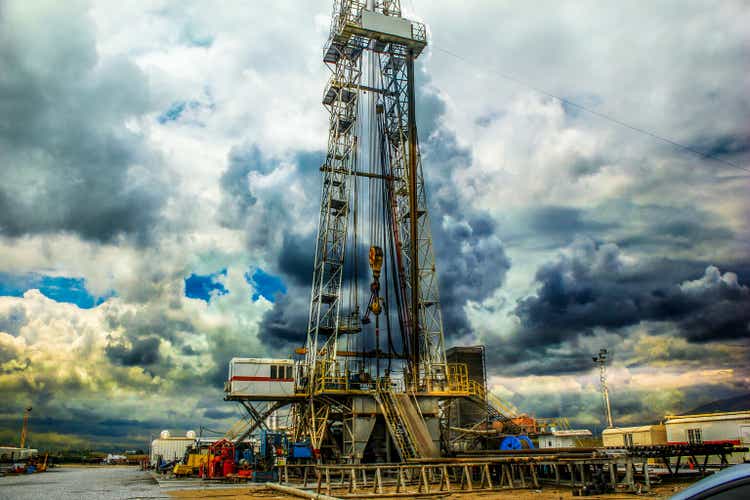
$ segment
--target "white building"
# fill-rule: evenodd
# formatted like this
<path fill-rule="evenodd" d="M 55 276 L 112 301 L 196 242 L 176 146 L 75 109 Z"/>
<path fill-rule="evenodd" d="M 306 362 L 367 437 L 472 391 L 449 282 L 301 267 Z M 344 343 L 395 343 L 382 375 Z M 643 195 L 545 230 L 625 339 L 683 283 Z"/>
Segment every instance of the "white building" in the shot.
<path fill-rule="evenodd" d="M 10 446 L 0 446 L 0 461 L 9 462 L 11 461 L 24 460 L 32 457 L 38 455 L 38 450 L 36 449 L 14 447 Z"/>
<path fill-rule="evenodd" d="M 251 358 L 234 358 L 230 361 L 229 370 L 229 376 L 225 390 L 230 397 L 255 397 L 270 396 L 281 397 L 294 395 L 294 361 L 289 359 Z"/>
<path fill-rule="evenodd" d="M 666 427 L 662 424 L 650 425 L 631 427 L 608 428 L 602 432 L 603 446 L 608 447 L 622 447 L 639 446 L 662 445 L 667 443 Z"/>
<path fill-rule="evenodd" d="M 586 429 L 570 429 L 568 430 L 556 430 L 549 434 L 543 434 L 538 437 L 538 444 L 539 448 L 571 448 L 580 446 L 580 440 L 583 438 L 590 438 L 592 435 L 591 431 Z"/>
<path fill-rule="evenodd" d="M 151 466 L 157 466 L 160 458 L 164 462 L 169 462 L 182 458 L 189 447 L 193 445 L 196 441 L 196 435 L 194 431 L 187 431 L 186 436 L 172 437 L 169 431 L 165 430 L 160 433 L 160 438 L 152 440 L 149 460 Z"/>
<path fill-rule="evenodd" d="M 666 416 L 666 426 L 667 440 L 669 444 L 732 444 L 745 447 L 750 447 L 750 410 L 742 411 L 704 414 L 673 416 Z M 750 453 L 736 453 L 729 457 L 730 462 L 736 463 L 745 460 L 750 460 Z"/>

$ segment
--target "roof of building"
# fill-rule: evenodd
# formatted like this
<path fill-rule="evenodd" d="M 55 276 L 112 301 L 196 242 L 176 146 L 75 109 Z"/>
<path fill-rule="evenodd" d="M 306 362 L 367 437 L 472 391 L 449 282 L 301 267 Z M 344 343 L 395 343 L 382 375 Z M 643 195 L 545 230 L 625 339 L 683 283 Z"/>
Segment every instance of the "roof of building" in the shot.
<path fill-rule="evenodd" d="M 653 424 L 651 425 L 640 426 L 624 427 L 618 427 L 605 429 L 602 433 L 603 435 L 608 434 L 617 434 L 630 433 L 645 432 L 649 432 L 655 427 L 664 427 L 663 424 Z"/>
<path fill-rule="evenodd" d="M 700 414 L 678 415 L 669 415 L 665 416 L 666 422 L 667 424 L 672 423 L 684 422 L 684 423 L 701 421 L 720 420 L 750 419 L 750 410 L 744 410 L 746 411 L 722 412 Z"/>
<path fill-rule="evenodd" d="M 592 436 L 592 432 L 587 429 L 570 429 L 566 430 L 558 430 L 552 432 L 555 437 L 571 437 L 588 436 Z"/>
<path fill-rule="evenodd" d="M 484 351 L 484 346 L 480 345 L 478 346 L 455 346 L 451 347 L 446 350 L 446 356 L 454 353 L 464 353 L 479 354 Z"/>
<path fill-rule="evenodd" d="M 242 363 L 265 364 L 294 364 L 294 361 L 290 359 L 268 358 L 246 358 L 236 357 L 231 359 L 231 363 Z"/>

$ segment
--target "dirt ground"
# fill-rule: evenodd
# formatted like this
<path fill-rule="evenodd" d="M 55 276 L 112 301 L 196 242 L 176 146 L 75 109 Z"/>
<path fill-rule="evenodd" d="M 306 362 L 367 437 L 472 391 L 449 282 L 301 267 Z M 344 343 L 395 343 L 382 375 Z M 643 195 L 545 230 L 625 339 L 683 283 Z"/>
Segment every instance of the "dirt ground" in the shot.
<path fill-rule="evenodd" d="M 455 494 L 443 496 L 431 496 L 423 498 L 440 498 L 450 500 L 466 500 L 475 498 L 485 500 L 559 500 L 577 498 L 612 500 L 643 498 L 654 499 L 666 499 L 675 493 L 689 486 L 693 482 L 681 482 L 654 486 L 651 492 L 638 495 L 623 493 L 616 493 L 604 495 L 594 495 L 587 497 L 573 497 L 572 492 L 569 488 L 557 488 L 548 486 L 541 490 L 518 489 L 494 492 L 482 492 Z M 282 494 L 269 488 L 255 487 L 256 488 L 240 489 L 180 490 L 168 492 L 173 498 L 186 499 L 198 498 L 203 499 L 237 500 L 256 499 L 282 499 L 299 498 Z M 335 492 L 331 495 L 336 496 Z"/>

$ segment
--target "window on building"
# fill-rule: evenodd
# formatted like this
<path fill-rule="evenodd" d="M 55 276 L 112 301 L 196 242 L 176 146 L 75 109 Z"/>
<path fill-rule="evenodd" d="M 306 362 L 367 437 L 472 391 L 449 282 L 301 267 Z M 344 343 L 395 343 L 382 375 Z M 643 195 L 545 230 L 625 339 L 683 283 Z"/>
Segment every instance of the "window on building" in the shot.
<path fill-rule="evenodd" d="M 270 365 L 270 379 L 274 380 L 293 379 L 293 366 L 285 365 Z"/>
<path fill-rule="evenodd" d="M 691 444 L 702 444 L 702 440 L 701 429 L 689 429 L 687 430 L 688 442 Z"/>
<path fill-rule="evenodd" d="M 633 434 L 631 433 L 627 433 L 623 435 L 624 442 L 624 446 L 629 447 L 630 447 L 634 446 L 633 439 Z"/>

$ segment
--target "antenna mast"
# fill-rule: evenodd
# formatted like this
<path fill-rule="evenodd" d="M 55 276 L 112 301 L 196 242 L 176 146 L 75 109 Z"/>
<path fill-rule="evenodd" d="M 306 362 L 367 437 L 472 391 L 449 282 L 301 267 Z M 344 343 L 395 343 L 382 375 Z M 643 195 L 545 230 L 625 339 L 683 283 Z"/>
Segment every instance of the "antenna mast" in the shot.
<path fill-rule="evenodd" d="M 603 348 L 599 351 L 598 355 L 592 358 L 594 362 L 598 365 L 600 373 L 600 381 L 606 419 L 607 419 L 608 428 L 612 428 L 614 427 L 612 415 L 608 388 L 607 384 L 606 365 L 608 357 L 608 350 Z"/>

